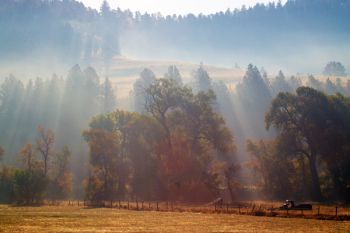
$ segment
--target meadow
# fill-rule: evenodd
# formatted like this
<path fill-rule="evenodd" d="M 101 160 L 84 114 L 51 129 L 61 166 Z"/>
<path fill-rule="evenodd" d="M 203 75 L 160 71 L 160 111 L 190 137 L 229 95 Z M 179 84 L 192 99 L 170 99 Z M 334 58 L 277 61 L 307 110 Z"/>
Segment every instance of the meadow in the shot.
<path fill-rule="evenodd" d="M 311 232 L 315 233 L 322 232 L 350 232 L 350 222 L 318 220 L 295 218 L 279 218 L 247 216 L 245 215 L 181 212 L 136 211 L 105 208 L 90 208 L 79 206 L 53 206 L 31 207 L 15 207 L 3 205 L 0 208 L 0 232 L 20 232 L 24 233 L 37 232 Z"/>

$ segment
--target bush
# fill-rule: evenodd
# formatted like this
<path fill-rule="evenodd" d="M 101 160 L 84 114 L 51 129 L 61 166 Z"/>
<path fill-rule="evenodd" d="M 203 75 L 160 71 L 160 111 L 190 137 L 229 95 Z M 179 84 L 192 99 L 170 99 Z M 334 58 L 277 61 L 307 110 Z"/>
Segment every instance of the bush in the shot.
<path fill-rule="evenodd" d="M 48 182 L 44 175 L 43 171 L 39 170 L 16 170 L 14 177 L 14 187 L 15 201 L 19 204 L 31 204 L 38 203 L 42 200 Z"/>

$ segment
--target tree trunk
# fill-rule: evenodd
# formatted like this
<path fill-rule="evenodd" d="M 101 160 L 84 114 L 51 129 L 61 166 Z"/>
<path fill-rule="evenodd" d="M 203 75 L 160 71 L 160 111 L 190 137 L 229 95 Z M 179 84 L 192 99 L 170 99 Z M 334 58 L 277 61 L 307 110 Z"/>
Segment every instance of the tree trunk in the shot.
<path fill-rule="evenodd" d="M 126 177 L 120 176 L 119 175 L 118 186 L 117 194 L 120 199 L 124 199 L 125 197 L 126 188 L 125 190 L 126 183 L 126 179 L 124 178 Z"/>
<path fill-rule="evenodd" d="M 306 198 L 305 197 L 307 193 L 307 189 L 306 191 L 307 184 L 305 163 L 304 157 L 301 157 L 302 170 L 302 190 L 301 188 L 302 192 L 302 198 Z"/>
<path fill-rule="evenodd" d="M 45 156 L 44 161 L 44 175 L 46 178 L 47 174 L 47 159 Z"/>
<path fill-rule="evenodd" d="M 171 156 L 172 154 L 172 147 L 171 136 L 171 132 L 166 122 L 165 115 L 163 119 L 161 122 L 162 125 L 165 131 L 166 135 L 166 139 L 168 146 L 168 150 Z"/>
<path fill-rule="evenodd" d="M 309 163 L 311 176 L 312 182 L 312 191 L 313 199 L 317 201 L 321 201 L 322 200 L 322 196 L 321 192 L 319 179 L 316 162 L 316 157 L 315 153 L 312 153 L 309 159 Z"/>
<path fill-rule="evenodd" d="M 346 189 L 340 180 L 341 174 L 340 176 L 340 172 L 336 164 L 331 164 L 333 165 L 328 165 L 328 168 L 330 172 L 334 187 L 334 198 L 337 200 L 341 200 L 348 195 L 346 195 Z"/>
<path fill-rule="evenodd" d="M 231 183 L 231 181 L 230 177 L 226 177 L 227 181 L 227 187 L 229 191 L 231 200 L 231 203 L 233 203 L 235 199 L 235 197 Z"/>

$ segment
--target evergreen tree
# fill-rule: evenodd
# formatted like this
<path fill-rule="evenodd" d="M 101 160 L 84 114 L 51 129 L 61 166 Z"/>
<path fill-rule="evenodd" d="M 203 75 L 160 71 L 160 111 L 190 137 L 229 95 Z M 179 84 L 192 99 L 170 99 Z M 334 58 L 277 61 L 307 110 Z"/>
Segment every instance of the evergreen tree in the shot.
<path fill-rule="evenodd" d="M 103 110 L 104 114 L 105 113 L 113 111 L 116 107 L 116 97 L 111 83 L 108 77 L 106 77 L 104 83 L 102 87 L 103 108 Z"/>
<path fill-rule="evenodd" d="M 211 89 L 212 89 L 211 78 L 210 78 L 208 73 L 205 69 L 202 63 L 199 68 L 193 73 L 193 76 L 195 80 L 195 86 L 194 88 L 197 92 L 202 91 L 207 91 Z"/>
<path fill-rule="evenodd" d="M 156 79 L 155 75 L 152 70 L 145 68 L 141 73 L 139 79 L 135 82 L 133 87 L 134 93 L 134 106 L 136 111 L 139 112 L 143 112 L 145 111 L 146 101 L 146 90 L 154 83 Z"/>

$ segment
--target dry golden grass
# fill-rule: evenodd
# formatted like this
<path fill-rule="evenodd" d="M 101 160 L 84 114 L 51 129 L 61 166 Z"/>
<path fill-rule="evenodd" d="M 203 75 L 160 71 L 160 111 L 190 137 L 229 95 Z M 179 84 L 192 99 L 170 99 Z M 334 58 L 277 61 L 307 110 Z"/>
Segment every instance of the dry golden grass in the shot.
<path fill-rule="evenodd" d="M 2 205 L 0 208 L 0 232 L 20 232 L 24 233 L 29 232 L 312 232 L 316 233 L 321 232 L 350 232 L 350 222 L 328 221 L 300 219 L 280 218 L 258 217 L 239 215 L 217 214 L 207 214 L 184 212 L 180 212 L 132 211 L 115 209 L 97 208 L 99 209 L 68 206 L 61 206 L 55 207 L 51 206 L 39 207 L 11 207 Z"/>

